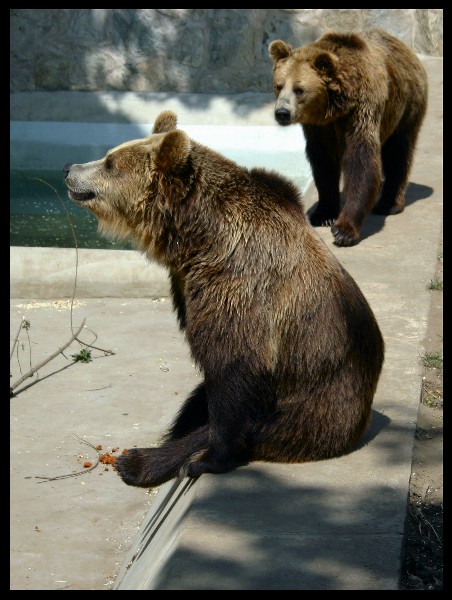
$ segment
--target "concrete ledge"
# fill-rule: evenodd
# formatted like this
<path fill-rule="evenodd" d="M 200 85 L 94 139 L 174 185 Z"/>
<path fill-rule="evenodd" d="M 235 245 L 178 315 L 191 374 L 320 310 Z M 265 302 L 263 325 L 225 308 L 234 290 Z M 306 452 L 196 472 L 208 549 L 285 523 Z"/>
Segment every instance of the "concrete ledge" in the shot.
<path fill-rule="evenodd" d="M 83 121 L 95 123 L 145 123 L 152 122 L 156 115 L 163 110 L 173 110 L 178 116 L 181 123 L 208 125 L 275 125 L 273 113 L 274 97 L 273 92 L 265 93 L 212 94 L 129 92 L 112 91 L 92 92 L 64 91 L 36 91 L 10 93 L 10 120 L 15 121 L 57 121 L 78 122 Z"/>
<path fill-rule="evenodd" d="M 195 492 L 196 480 L 184 478 L 175 478 L 160 487 L 151 509 L 136 536 L 116 579 L 115 590 L 124 590 L 157 589 L 159 581 L 172 553 L 177 545 L 185 515 L 189 510 L 193 500 Z"/>
<path fill-rule="evenodd" d="M 76 296 L 85 298 L 100 297 L 144 297 L 155 298 L 168 296 L 170 292 L 169 280 L 166 270 L 158 265 L 149 263 L 145 257 L 137 251 L 103 250 L 32 247 L 10 247 L 10 295 L 14 298 L 38 298 L 43 299 L 72 297 L 76 281 Z"/>

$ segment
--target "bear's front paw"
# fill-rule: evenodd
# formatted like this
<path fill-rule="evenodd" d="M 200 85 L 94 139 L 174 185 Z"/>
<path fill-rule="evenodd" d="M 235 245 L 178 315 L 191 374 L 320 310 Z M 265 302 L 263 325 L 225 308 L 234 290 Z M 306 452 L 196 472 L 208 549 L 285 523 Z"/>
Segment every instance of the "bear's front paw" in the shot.
<path fill-rule="evenodd" d="M 230 457 L 222 455 L 218 456 L 204 452 L 191 457 L 190 461 L 183 466 L 180 471 L 180 476 L 185 476 L 195 478 L 204 473 L 220 474 L 228 472 L 240 466 L 247 464 L 247 459 L 232 456 Z"/>
<path fill-rule="evenodd" d="M 325 226 L 331 226 L 334 222 L 338 215 L 337 213 L 333 212 L 329 212 L 329 213 L 316 209 L 309 217 L 310 222 L 312 226 L 316 227 Z"/>
<path fill-rule="evenodd" d="M 343 247 L 348 247 L 353 246 L 359 243 L 359 236 L 351 230 L 342 228 L 336 224 L 332 224 L 331 231 L 334 237 L 333 241 L 335 245 Z"/>

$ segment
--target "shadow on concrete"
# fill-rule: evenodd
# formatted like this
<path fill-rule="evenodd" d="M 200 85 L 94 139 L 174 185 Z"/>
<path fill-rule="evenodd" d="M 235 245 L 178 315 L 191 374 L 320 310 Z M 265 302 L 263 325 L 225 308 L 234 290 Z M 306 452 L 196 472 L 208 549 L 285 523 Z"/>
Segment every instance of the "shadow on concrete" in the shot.
<path fill-rule="evenodd" d="M 379 434 L 381 430 L 385 428 L 389 425 L 390 421 L 389 417 L 388 417 L 382 413 L 372 409 L 371 421 L 365 433 L 353 450 L 357 450 L 367 445 Z"/>
<path fill-rule="evenodd" d="M 393 551 L 395 564 L 401 559 L 391 545 L 386 555 L 375 553 L 373 541 L 390 532 L 395 536 L 403 535 L 399 516 L 391 512 L 395 495 L 402 493 L 391 486 L 369 486 L 357 498 L 341 492 L 340 485 L 334 490 L 299 482 L 289 485 L 276 476 L 251 465 L 224 476 L 219 484 L 209 485 L 209 493 L 197 500 L 192 510 L 202 541 L 193 548 L 181 543 L 155 579 L 152 589 L 208 589 L 299 590 L 344 589 L 344 580 L 349 579 L 346 589 L 359 589 L 359 575 L 364 563 L 367 576 L 376 581 L 375 589 L 387 589 L 387 561 Z M 228 547 L 230 536 L 234 536 L 238 531 L 243 545 L 235 550 Z M 206 531 L 215 532 L 216 545 L 202 538 L 203 525 Z M 366 536 L 358 535 L 367 530 Z"/>
<path fill-rule="evenodd" d="M 403 506 L 406 490 L 395 484 L 389 475 L 390 468 L 405 460 L 403 451 L 407 437 L 413 436 L 410 425 L 396 425 L 383 413 L 373 409 L 371 424 L 360 444 L 352 453 L 372 443 L 374 452 L 388 462 L 388 484 L 372 485 L 372 479 L 381 468 L 381 464 L 370 461 L 359 495 L 346 484 L 353 472 L 342 467 L 339 459 L 308 464 L 287 465 L 252 463 L 223 475 L 202 475 L 194 484 L 196 499 L 189 508 L 183 500 L 185 480 L 174 481 L 168 493 L 174 516 L 172 527 L 179 530 L 177 547 L 173 548 L 157 569 L 154 564 L 151 545 L 159 545 L 154 537 L 160 528 L 168 527 L 163 514 L 168 508 L 162 503 L 163 509 L 143 529 L 134 559 L 141 577 L 125 579 L 118 589 L 188 590 L 275 590 L 362 589 L 362 580 L 375 582 L 369 589 L 394 589 L 394 579 L 388 575 L 388 564 L 400 564 L 400 538 L 403 534 L 403 518 L 394 508 L 396 498 Z M 328 485 L 322 486 L 315 474 L 318 465 L 319 470 L 327 469 Z M 375 552 L 384 537 L 393 539 L 384 552 Z M 359 462 L 364 459 L 357 454 L 355 467 L 359 478 Z M 385 436 L 378 437 L 385 428 Z M 154 573 L 146 578 L 146 571 Z"/>

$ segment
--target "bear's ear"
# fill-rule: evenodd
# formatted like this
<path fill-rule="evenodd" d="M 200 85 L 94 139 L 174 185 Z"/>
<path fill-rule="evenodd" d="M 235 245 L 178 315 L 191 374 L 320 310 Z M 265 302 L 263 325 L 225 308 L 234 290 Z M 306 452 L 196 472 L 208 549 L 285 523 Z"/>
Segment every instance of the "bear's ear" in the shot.
<path fill-rule="evenodd" d="M 177 126 L 177 117 L 175 113 L 171 111 L 164 111 L 157 117 L 154 123 L 152 134 L 169 132 L 175 130 Z"/>
<path fill-rule="evenodd" d="M 274 62 L 276 62 L 280 60 L 288 57 L 292 52 L 292 46 L 288 44 L 281 40 L 275 40 L 270 43 L 269 48 L 269 53 Z"/>
<path fill-rule="evenodd" d="M 355 50 L 362 50 L 366 48 L 366 44 L 362 37 L 355 33 L 339 33 L 331 32 L 322 36 L 321 40 L 330 42 L 339 46 Z"/>
<path fill-rule="evenodd" d="M 173 171 L 183 166 L 187 160 L 191 150 L 191 141 L 187 134 L 179 129 L 171 132 L 164 136 L 161 142 L 154 151 L 152 157 L 154 162 L 160 170 L 167 171 Z"/>
<path fill-rule="evenodd" d="M 338 63 L 338 60 L 333 54 L 326 52 L 320 54 L 315 58 L 314 63 L 314 67 L 319 73 L 328 77 L 332 77 L 335 75 Z"/>

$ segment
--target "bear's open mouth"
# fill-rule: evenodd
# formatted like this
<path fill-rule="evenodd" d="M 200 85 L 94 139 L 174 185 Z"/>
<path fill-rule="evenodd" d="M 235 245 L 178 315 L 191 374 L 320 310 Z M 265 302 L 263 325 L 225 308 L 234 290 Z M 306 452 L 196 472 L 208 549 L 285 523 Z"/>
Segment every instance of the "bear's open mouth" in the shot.
<path fill-rule="evenodd" d="M 71 198 L 77 201 L 86 201 L 95 198 L 95 193 L 93 192 L 82 192 L 84 193 L 76 192 L 74 191 L 69 189 L 69 194 Z"/>

